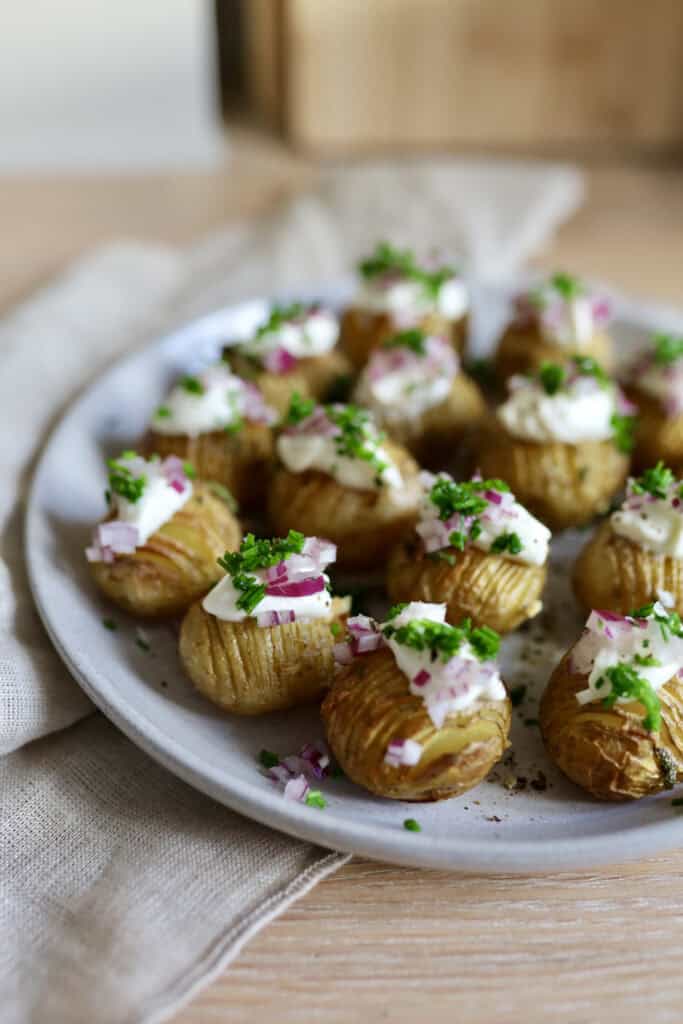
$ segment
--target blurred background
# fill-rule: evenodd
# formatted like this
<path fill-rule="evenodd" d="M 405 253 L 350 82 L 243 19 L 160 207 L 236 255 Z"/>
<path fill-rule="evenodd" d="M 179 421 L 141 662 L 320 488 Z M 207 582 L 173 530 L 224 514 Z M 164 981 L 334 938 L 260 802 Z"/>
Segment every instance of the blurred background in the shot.
<path fill-rule="evenodd" d="M 680 164 L 683 147 L 683 2 L 676 0 L 402 0 L 122 0 L 114 5 L 98 0 L 39 0 L 31 4 L 4 4 L 0 16 L 0 207 L 5 241 L 0 247 L 0 299 L 14 298 L 64 260 L 103 239 L 123 235 L 186 243 L 223 221 L 261 211 L 285 193 L 311 182 L 321 161 L 442 153 L 554 158 L 576 161 L 588 170 L 592 217 L 600 215 L 618 235 L 619 218 L 631 217 L 630 226 L 621 229 L 625 247 L 638 245 L 655 224 L 683 228 Z M 618 273 L 630 287 L 639 284 L 625 253 L 612 250 Z M 674 251 L 661 261 L 665 295 L 672 292 Z M 609 277 L 596 231 L 594 270 Z M 564 241 L 571 259 L 571 228 Z"/>

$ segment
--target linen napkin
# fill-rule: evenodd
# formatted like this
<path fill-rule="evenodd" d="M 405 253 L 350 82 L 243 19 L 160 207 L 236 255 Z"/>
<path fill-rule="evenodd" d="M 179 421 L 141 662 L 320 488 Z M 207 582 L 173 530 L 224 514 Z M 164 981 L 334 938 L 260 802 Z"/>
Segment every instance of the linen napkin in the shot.
<path fill-rule="evenodd" d="M 455 249 L 478 276 L 500 277 L 517 268 L 581 200 L 581 180 L 576 171 L 562 166 L 464 161 L 372 165 L 325 171 L 315 192 L 297 198 L 257 224 L 239 224 L 184 252 L 132 243 L 112 245 L 83 260 L 0 322 L 0 405 L 4 417 L 0 461 L 0 773 L 0 1017 L 9 1024 L 33 1021 L 108 1024 L 165 1020 L 236 955 L 247 937 L 347 858 L 258 826 L 200 795 L 150 760 L 96 713 L 55 655 L 32 605 L 21 551 L 23 506 L 30 473 L 45 436 L 68 401 L 114 357 L 158 333 L 232 299 L 296 288 L 346 273 L 352 261 L 381 237 L 405 244 L 427 241 L 449 254 Z"/>

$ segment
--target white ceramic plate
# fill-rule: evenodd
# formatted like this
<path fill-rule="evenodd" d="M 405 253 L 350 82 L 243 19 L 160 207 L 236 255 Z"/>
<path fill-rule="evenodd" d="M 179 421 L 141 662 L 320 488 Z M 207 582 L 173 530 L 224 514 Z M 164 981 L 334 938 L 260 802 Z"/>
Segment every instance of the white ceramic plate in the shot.
<path fill-rule="evenodd" d="M 460 799 L 429 805 L 404 804 L 375 798 L 342 778 L 322 783 L 328 804 L 324 811 L 286 800 L 260 772 L 256 756 L 264 746 L 285 756 L 322 733 L 316 708 L 250 720 L 223 716 L 193 691 L 183 676 L 176 653 L 176 635 L 169 625 L 147 628 L 151 650 L 145 653 L 136 643 L 135 623 L 102 602 L 90 581 L 83 553 L 91 526 L 103 514 L 104 456 L 134 445 L 171 381 L 180 373 L 196 370 L 216 355 L 222 341 L 245 332 L 264 313 L 265 303 L 258 301 L 220 311 L 120 361 L 75 402 L 52 435 L 37 469 L 27 511 L 27 554 L 31 583 L 38 609 L 60 655 L 93 702 L 139 746 L 187 782 L 238 811 L 285 832 L 331 847 L 402 864 L 481 871 L 524 872 L 586 867 L 648 855 L 683 842 L 683 820 L 667 795 L 625 805 L 606 806 L 592 801 L 556 773 L 547 762 L 536 726 L 537 698 L 556 660 L 578 634 L 581 623 L 567 580 L 567 569 L 587 534 L 567 533 L 554 545 L 552 576 L 542 617 L 503 644 L 504 675 L 510 687 L 527 686 L 525 701 L 515 709 L 512 736 L 513 762 L 499 766 L 488 780 Z M 504 313 L 503 293 L 476 291 L 475 324 L 480 352 Z M 624 305 L 616 336 L 625 346 L 644 339 L 644 325 Z M 344 286 L 317 292 L 329 301 L 342 301 Z M 419 820 L 421 833 L 406 832 L 402 822 L 410 816 Z M 519 776 L 527 780 L 524 790 L 508 790 L 504 784 Z M 102 625 L 103 617 L 116 619 L 118 630 L 111 632 Z"/>

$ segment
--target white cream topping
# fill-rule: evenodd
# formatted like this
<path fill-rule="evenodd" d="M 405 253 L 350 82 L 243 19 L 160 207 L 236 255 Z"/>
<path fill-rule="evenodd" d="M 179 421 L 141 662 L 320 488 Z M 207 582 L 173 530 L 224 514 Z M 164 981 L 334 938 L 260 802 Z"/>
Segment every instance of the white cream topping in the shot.
<path fill-rule="evenodd" d="M 314 413 L 296 427 L 280 435 L 276 446 L 279 457 L 287 469 L 294 473 L 301 473 L 307 470 L 316 470 L 328 474 L 344 486 L 360 490 L 377 490 L 386 487 L 398 501 L 406 490 L 401 473 L 381 443 L 381 439 L 371 418 L 366 414 L 363 449 L 374 457 L 372 461 L 340 451 L 343 443 L 343 432 L 329 420 L 323 407 L 318 406 Z M 410 501 L 415 499 L 411 490 Z"/>
<path fill-rule="evenodd" d="M 589 345 L 597 330 L 608 321 L 610 314 L 609 301 L 589 293 L 581 283 L 563 274 L 558 274 L 537 288 L 517 297 L 517 312 L 522 322 L 530 319 L 536 323 L 542 338 L 550 344 L 558 347 L 580 352 Z"/>
<path fill-rule="evenodd" d="M 217 364 L 195 377 L 186 378 L 174 387 L 153 417 L 152 426 L 157 433 L 165 435 L 179 434 L 192 437 L 207 433 L 238 427 L 244 419 L 260 422 L 273 423 L 277 413 L 264 403 L 261 395 L 254 385 L 231 373 L 225 364 Z"/>
<path fill-rule="evenodd" d="M 303 310 L 293 318 L 284 320 L 272 329 L 261 328 L 253 338 L 239 346 L 240 353 L 260 359 L 278 350 L 283 350 L 296 359 L 321 356 L 329 352 L 335 345 L 338 339 L 339 327 L 337 318 L 328 310 L 318 307 L 310 307 Z"/>
<path fill-rule="evenodd" d="M 419 281 L 395 275 L 378 276 L 363 279 L 354 301 L 354 306 L 363 311 L 390 316 L 396 323 L 405 326 L 416 324 L 424 317 L 436 313 L 451 321 L 460 320 L 469 310 L 469 300 L 466 287 L 461 277 L 454 276 L 445 280 L 434 297 Z"/>
<path fill-rule="evenodd" d="M 487 508 L 476 516 L 480 531 L 474 539 L 466 543 L 489 553 L 496 540 L 504 535 L 515 534 L 521 545 L 521 551 L 511 551 L 508 546 L 502 553 L 506 558 L 526 564 L 542 566 L 547 560 L 551 531 L 516 500 L 511 492 L 493 490 L 478 492 L 478 496 L 487 501 Z M 439 510 L 429 497 L 435 483 L 440 479 L 452 482 L 452 477 L 445 473 L 434 474 L 422 472 L 419 477 L 423 492 L 417 530 L 422 539 L 427 553 L 444 549 L 450 546 L 450 534 L 455 531 L 468 535 L 472 524 L 471 517 L 464 518 L 457 512 L 445 521 L 439 518 Z"/>
<path fill-rule="evenodd" d="M 193 487 L 190 480 L 185 479 L 182 492 L 170 484 L 163 470 L 164 463 L 157 459 L 147 460 L 138 455 L 131 457 L 123 455 L 116 460 L 130 472 L 134 479 L 146 478 L 146 483 L 140 496 L 135 503 L 112 491 L 111 496 L 116 520 L 132 525 L 137 529 L 138 537 L 137 546 L 141 546 L 187 502 L 193 493 Z"/>
<path fill-rule="evenodd" d="M 295 612 L 297 622 L 330 617 L 332 601 L 331 595 L 327 589 L 329 578 L 326 573 L 320 574 L 325 582 L 325 588 L 313 594 L 301 597 L 265 595 L 252 612 L 248 613 L 237 607 L 237 602 L 242 592 L 235 587 L 231 575 L 226 575 L 203 599 L 202 606 L 206 612 L 224 621 L 239 622 L 271 612 L 282 613 L 290 610 Z M 261 570 L 255 573 L 246 574 L 257 584 L 265 583 L 265 571 Z"/>
<path fill-rule="evenodd" d="M 403 346 L 376 349 L 362 372 L 354 395 L 358 404 L 371 409 L 381 423 L 397 423 L 416 419 L 429 409 L 438 405 L 446 399 L 450 392 L 459 366 L 458 358 L 451 345 L 440 337 L 425 337 L 423 355 Z"/>
<path fill-rule="evenodd" d="M 683 410 L 683 360 L 678 360 L 670 365 L 660 365 L 653 361 L 649 362 L 645 368 L 639 367 L 637 375 L 633 382 L 634 386 L 643 393 L 658 400 L 669 416 L 679 416 Z"/>
<path fill-rule="evenodd" d="M 440 728 L 448 716 L 470 708 L 481 702 L 505 700 L 506 691 L 495 662 L 479 662 L 468 642 L 464 642 L 455 655 L 445 662 L 439 657 L 432 661 L 430 650 L 421 650 L 397 642 L 393 635 L 385 638 L 399 668 L 407 676 L 411 693 L 422 698 L 435 727 Z M 445 623 L 446 605 L 411 601 L 393 620 L 383 624 L 382 630 L 388 625 L 396 629 L 415 620 L 427 620 L 438 623 Z"/>
<path fill-rule="evenodd" d="M 587 621 L 586 630 L 571 652 L 571 671 L 588 676 L 588 686 L 576 694 L 577 700 L 582 705 L 607 698 L 612 690 L 608 679 L 598 686 L 606 670 L 621 662 L 628 662 L 641 678 L 645 679 L 654 690 L 658 690 L 683 667 L 683 639 L 664 631 L 654 617 L 643 620 L 637 620 L 594 610 Z M 637 664 L 636 658 L 651 658 L 659 664 L 653 665 Z M 666 615 L 666 611 L 658 602 L 654 607 L 657 614 Z M 617 697 L 617 703 L 629 703 L 634 697 Z"/>
<path fill-rule="evenodd" d="M 666 488 L 665 497 L 655 497 L 648 493 L 638 494 L 633 492 L 633 481 L 630 480 L 626 499 L 620 508 L 610 516 L 611 529 L 617 534 L 624 537 L 643 548 L 656 554 L 678 558 L 683 558 L 683 502 L 679 494 L 682 485 L 680 481 L 675 481 Z"/>
<path fill-rule="evenodd" d="M 604 441 L 613 437 L 612 417 L 617 412 L 617 397 L 615 388 L 611 386 L 603 387 L 592 377 L 580 377 L 567 387 L 563 387 L 553 395 L 549 395 L 537 381 L 520 376 L 514 376 L 509 383 L 511 392 L 507 400 L 497 411 L 498 418 L 509 434 L 520 439 L 543 443 L 556 441 L 568 444 L 579 444 L 585 441 Z"/>

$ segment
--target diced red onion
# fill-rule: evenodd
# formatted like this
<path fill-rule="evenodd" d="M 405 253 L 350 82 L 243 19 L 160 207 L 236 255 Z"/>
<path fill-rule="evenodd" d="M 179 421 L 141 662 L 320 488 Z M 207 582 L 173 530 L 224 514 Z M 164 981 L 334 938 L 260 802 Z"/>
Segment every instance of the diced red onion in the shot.
<path fill-rule="evenodd" d="M 325 589 L 325 582 L 324 577 L 320 576 L 316 578 L 309 578 L 291 582 L 281 583 L 268 583 L 266 589 L 266 594 L 270 596 L 300 598 L 312 595 L 320 592 Z"/>
<path fill-rule="evenodd" d="M 352 663 L 354 658 L 353 652 L 351 646 L 348 642 L 344 641 L 344 642 L 335 643 L 333 647 L 333 656 L 336 663 L 340 665 L 348 665 Z"/>
<path fill-rule="evenodd" d="M 391 766 L 395 767 L 404 766 L 413 766 L 419 763 L 423 750 L 422 745 L 416 741 L 410 739 L 393 741 L 389 743 L 385 756 L 384 761 Z"/>
<path fill-rule="evenodd" d="M 283 795 L 285 799 L 301 802 L 305 801 L 307 795 L 310 789 L 308 782 L 303 774 L 288 781 L 285 786 Z"/>
<path fill-rule="evenodd" d="M 263 361 L 264 366 L 267 371 L 278 375 L 285 374 L 292 371 L 297 364 L 297 359 L 286 349 L 281 347 L 271 352 L 267 353 Z"/>
<path fill-rule="evenodd" d="M 375 632 L 373 620 L 367 616 L 362 614 L 358 614 L 347 619 L 347 627 L 352 636 L 359 636 L 366 633 Z"/>
<path fill-rule="evenodd" d="M 262 628 L 278 626 L 294 622 L 297 618 L 296 613 L 290 609 L 277 611 L 267 611 L 259 613 L 256 617 L 257 626 Z"/>
<path fill-rule="evenodd" d="M 377 650 L 383 645 L 384 639 L 380 633 L 367 633 L 352 638 L 351 645 L 354 654 L 359 655 Z"/>
<path fill-rule="evenodd" d="M 431 680 L 431 675 L 426 669 L 422 669 L 414 676 L 412 681 L 415 686 L 420 687 L 424 686 Z"/>

